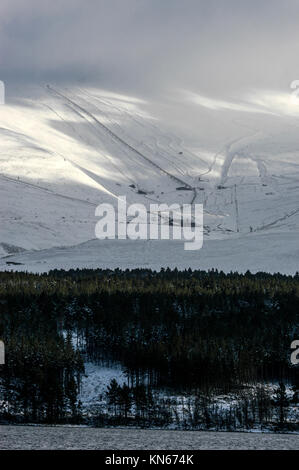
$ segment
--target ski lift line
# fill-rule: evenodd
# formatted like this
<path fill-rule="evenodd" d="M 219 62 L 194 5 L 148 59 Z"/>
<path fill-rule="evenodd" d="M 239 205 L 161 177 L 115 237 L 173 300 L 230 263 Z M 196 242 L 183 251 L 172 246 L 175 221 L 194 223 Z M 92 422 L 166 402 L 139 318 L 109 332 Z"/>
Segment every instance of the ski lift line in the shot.
<path fill-rule="evenodd" d="M 113 132 L 107 127 L 103 124 L 91 113 L 81 106 L 49 85 L 47 85 L 48 90 L 53 93 L 65 100 L 80 110 L 92 119 L 98 125 L 106 132 L 116 141 L 121 144 L 126 146 L 130 150 L 145 160 L 160 171 L 179 183 L 184 185 L 193 191 L 194 189 L 190 184 L 175 176 L 170 173 L 162 168 L 158 165 L 122 139 Z"/>

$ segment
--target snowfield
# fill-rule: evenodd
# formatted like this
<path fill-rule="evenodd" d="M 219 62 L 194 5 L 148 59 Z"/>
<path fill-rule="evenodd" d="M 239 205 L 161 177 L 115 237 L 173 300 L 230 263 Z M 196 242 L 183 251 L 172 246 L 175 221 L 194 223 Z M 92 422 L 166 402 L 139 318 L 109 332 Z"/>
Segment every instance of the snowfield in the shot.
<path fill-rule="evenodd" d="M 54 248 L 32 252 L 30 251 L 0 259 L 0 270 L 42 272 L 54 269 L 97 268 L 145 268 L 158 270 L 162 267 L 183 269 L 187 268 L 207 270 L 211 268 L 217 268 L 226 272 L 234 271 L 243 272 L 249 270 L 254 273 L 259 271 L 272 272 L 279 272 L 285 274 L 295 274 L 299 269 L 299 260 L 298 233 L 277 232 L 275 233 L 248 234 L 241 237 L 219 240 L 213 240 L 205 241 L 202 249 L 197 251 L 184 251 L 184 243 L 179 241 L 131 240 L 93 240 L 75 246 Z"/>
<path fill-rule="evenodd" d="M 298 450 L 299 444 L 299 436 L 290 434 L 278 434 L 215 432 L 183 431 L 147 430 L 137 429 L 117 429 L 58 426 L 49 427 L 31 426 L 10 426 L 0 425 L 0 450 L 17 449 L 26 450 L 31 449 L 35 450 L 58 449 L 69 450 L 73 449 L 84 450 L 187 450 Z"/>
<path fill-rule="evenodd" d="M 182 92 L 153 100 L 95 88 L 64 87 L 47 84 L 43 86 L 7 90 L 7 102 L 0 110 L 0 270 L 15 269 L 42 272 L 53 268 L 98 267 L 124 268 L 145 267 L 156 269 L 167 267 L 234 270 L 294 273 L 298 270 L 299 192 L 299 104 L 292 104 L 288 97 L 268 93 L 249 96 L 245 104 L 228 103 L 190 93 Z M 204 208 L 204 245 L 201 251 L 185 252 L 181 241 L 167 241 L 95 240 L 95 209 L 100 202 L 116 204 L 119 196 L 126 196 L 128 204 L 141 203 L 149 209 L 150 203 L 202 203 Z"/>

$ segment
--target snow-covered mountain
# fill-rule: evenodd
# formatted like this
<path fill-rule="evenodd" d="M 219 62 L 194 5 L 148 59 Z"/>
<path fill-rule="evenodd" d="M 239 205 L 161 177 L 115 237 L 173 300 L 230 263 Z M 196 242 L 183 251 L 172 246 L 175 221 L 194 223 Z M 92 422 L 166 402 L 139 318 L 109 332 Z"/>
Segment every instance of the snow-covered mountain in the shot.
<path fill-rule="evenodd" d="M 10 90 L 5 105 L 0 107 L 0 269 L 43 271 L 54 268 L 88 267 L 150 267 L 156 269 L 162 267 L 237 270 L 297 272 L 299 263 L 299 105 L 288 95 L 255 93 L 236 101 L 224 101 L 180 91 L 154 100 L 88 87 L 68 87 L 48 85 Z M 186 252 L 181 241 L 95 240 L 96 208 L 102 202 L 116 203 L 118 196 L 127 196 L 128 204 L 139 202 L 148 206 L 152 203 L 202 203 L 204 207 L 204 244 L 202 250 Z"/>

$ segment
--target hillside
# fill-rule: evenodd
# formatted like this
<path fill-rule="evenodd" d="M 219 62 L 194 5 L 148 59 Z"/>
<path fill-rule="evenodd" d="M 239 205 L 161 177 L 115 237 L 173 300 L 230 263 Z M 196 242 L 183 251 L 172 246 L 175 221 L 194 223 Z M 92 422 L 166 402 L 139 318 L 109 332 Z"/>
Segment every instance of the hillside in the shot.
<path fill-rule="evenodd" d="M 246 105 L 214 100 L 182 92 L 157 99 L 148 99 L 90 87 L 63 87 L 48 85 L 8 90 L 7 103 L 0 108 L 0 182 L 1 200 L 0 223 L 0 270 L 13 269 L 45 271 L 55 267 L 151 267 L 157 269 L 163 266 L 247 271 L 245 270 L 295 273 L 297 269 L 299 218 L 299 137 L 297 119 L 298 109 L 288 96 L 252 97 Z M 94 230 L 98 218 L 94 215 L 97 205 L 104 202 L 116 204 L 118 197 L 125 195 L 128 203 L 143 203 L 148 208 L 151 203 L 202 203 L 204 207 L 204 247 L 198 252 L 184 252 L 182 242 L 96 240 Z"/>

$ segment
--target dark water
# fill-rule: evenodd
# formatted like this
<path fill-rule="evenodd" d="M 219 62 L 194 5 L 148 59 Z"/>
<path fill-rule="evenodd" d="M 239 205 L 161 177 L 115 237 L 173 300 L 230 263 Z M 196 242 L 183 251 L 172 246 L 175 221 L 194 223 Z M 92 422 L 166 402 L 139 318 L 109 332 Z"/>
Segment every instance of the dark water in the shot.
<path fill-rule="evenodd" d="M 53 427 L 31 426 L 11 426 L 1 425 L 0 430 L 0 449 L 85 449 L 118 450 L 141 450 L 145 449 L 162 450 L 168 450 L 235 449 L 269 449 L 282 450 L 299 449 L 299 435 L 289 434 L 236 433 L 188 431 L 143 430 L 135 429 L 117 429 L 57 426 Z"/>

